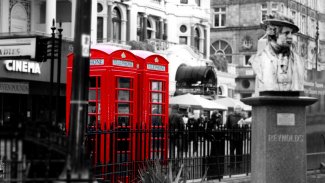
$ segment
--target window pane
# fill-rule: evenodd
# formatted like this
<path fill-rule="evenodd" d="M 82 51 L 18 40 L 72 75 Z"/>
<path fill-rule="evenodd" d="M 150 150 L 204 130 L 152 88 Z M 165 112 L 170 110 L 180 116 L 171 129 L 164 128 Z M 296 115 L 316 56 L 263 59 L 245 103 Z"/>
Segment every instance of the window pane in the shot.
<path fill-rule="evenodd" d="M 118 78 L 118 88 L 130 88 L 130 81 L 131 83 L 130 79 L 131 78 Z"/>
<path fill-rule="evenodd" d="M 128 126 L 129 124 L 129 116 L 118 116 L 118 120 L 117 118 L 118 124 L 120 126 Z"/>
<path fill-rule="evenodd" d="M 226 11 L 226 8 L 221 8 L 221 11 L 224 12 Z"/>
<path fill-rule="evenodd" d="M 226 15 L 224 14 L 222 14 L 221 21 L 221 26 L 225 26 L 226 19 Z"/>
<path fill-rule="evenodd" d="M 267 9 L 267 4 L 265 3 L 262 4 L 262 9 Z"/>
<path fill-rule="evenodd" d="M 152 125 L 155 126 L 162 126 L 162 116 L 153 116 L 151 117 L 152 123 Z"/>
<path fill-rule="evenodd" d="M 162 82 L 154 81 L 153 83 L 152 81 L 152 86 L 151 90 L 160 91 L 162 91 Z"/>
<path fill-rule="evenodd" d="M 153 104 L 152 107 L 152 114 L 162 114 L 162 105 L 158 104 Z"/>
<path fill-rule="evenodd" d="M 130 91 L 119 90 L 118 93 L 118 100 L 129 101 L 130 99 Z"/>
<path fill-rule="evenodd" d="M 130 112 L 130 108 L 128 103 L 124 104 L 125 103 L 119 103 L 118 106 L 118 113 L 121 114 L 129 114 Z"/>
<path fill-rule="evenodd" d="M 187 45 L 187 37 L 183 36 L 180 36 L 179 40 L 179 44 L 183 44 Z"/>
<path fill-rule="evenodd" d="M 90 77 L 89 80 L 89 87 L 96 87 L 96 77 Z"/>
<path fill-rule="evenodd" d="M 219 14 L 216 14 L 214 19 L 215 23 L 215 27 L 219 27 Z"/>
<path fill-rule="evenodd" d="M 150 102 L 158 103 L 162 103 L 162 93 L 152 93 L 152 101 Z"/>
<path fill-rule="evenodd" d="M 96 90 L 89 90 L 88 97 L 89 100 L 96 100 Z"/>
<path fill-rule="evenodd" d="M 88 113 L 96 113 L 96 103 L 94 102 L 89 102 L 88 107 Z"/>

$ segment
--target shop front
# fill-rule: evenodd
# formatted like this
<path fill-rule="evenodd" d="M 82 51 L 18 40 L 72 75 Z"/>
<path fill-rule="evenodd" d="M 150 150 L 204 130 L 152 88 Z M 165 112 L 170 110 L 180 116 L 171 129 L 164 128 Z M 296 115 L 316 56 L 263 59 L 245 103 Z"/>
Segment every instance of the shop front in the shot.
<path fill-rule="evenodd" d="M 55 108 L 55 103 L 58 99 L 60 106 L 60 114 L 58 121 L 63 124 L 65 119 L 64 113 L 65 109 L 64 105 L 65 91 L 65 73 L 63 69 L 61 69 L 60 97 L 56 98 L 56 85 L 57 71 L 56 64 L 54 64 L 53 77 L 53 84 L 51 88 L 50 78 L 51 68 L 50 60 L 43 62 L 38 62 L 38 57 L 40 54 L 37 48 L 39 37 L 35 36 L 36 37 L 6 37 L 0 39 L 0 106 L 0 125 L 11 125 L 15 123 L 46 122 L 50 122 L 50 110 L 52 113 L 52 121 L 56 121 Z M 50 96 L 53 95 L 52 102 L 52 107 L 50 107 Z M 61 66 L 64 68 L 65 64 Z"/>

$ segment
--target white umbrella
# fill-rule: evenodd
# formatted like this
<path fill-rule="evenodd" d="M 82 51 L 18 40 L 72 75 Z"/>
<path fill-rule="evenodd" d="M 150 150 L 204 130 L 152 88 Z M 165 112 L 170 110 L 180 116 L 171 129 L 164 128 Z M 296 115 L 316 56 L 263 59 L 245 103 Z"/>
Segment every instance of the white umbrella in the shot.
<path fill-rule="evenodd" d="M 189 106 L 193 108 L 208 109 L 212 109 L 227 110 L 227 107 L 221 104 L 217 103 L 213 101 L 208 100 L 199 96 L 200 95 L 184 94 L 186 95 L 181 95 L 169 98 L 169 104 L 172 105 L 180 105 Z"/>
<path fill-rule="evenodd" d="M 248 105 L 245 104 L 239 100 L 232 98 L 227 97 L 223 98 L 217 99 L 217 102 L 229 108 L 230 107 L 234 108 L 236 105 L 240 105 L 243 109 L 245 111 L 251 111 L 252 109 L 252 107 Z"/>

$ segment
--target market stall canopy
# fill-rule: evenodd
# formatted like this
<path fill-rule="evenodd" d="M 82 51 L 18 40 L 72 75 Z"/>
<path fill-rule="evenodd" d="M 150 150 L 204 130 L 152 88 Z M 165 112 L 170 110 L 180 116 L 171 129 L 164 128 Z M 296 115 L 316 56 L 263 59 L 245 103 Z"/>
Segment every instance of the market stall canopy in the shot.
<path fill-rule="evenodd" d="M 221 98 L 217 99 L 217 101 L 218 103 L 223 105 L 227 107 L 228 108 L 233 108 L 237 105 L 240 105 L 244 111 L 251 111 L 252 109 L 252 107 L 248 105 L 244 104 L 244 103 L 237 99 L 226 97 L 225 98 Z"/>
<path fill-rule="evenodd" d="M 172 105 L 188 106 L 193 108 L 206 109 L 214 109 L 223 110 L 227 110 L 227 107 L 223 105 L 213 101 L 208 100 L 198 95 L 186 94 L 185 95 L 181 95 L 169 98 L 169 104 Z"/>

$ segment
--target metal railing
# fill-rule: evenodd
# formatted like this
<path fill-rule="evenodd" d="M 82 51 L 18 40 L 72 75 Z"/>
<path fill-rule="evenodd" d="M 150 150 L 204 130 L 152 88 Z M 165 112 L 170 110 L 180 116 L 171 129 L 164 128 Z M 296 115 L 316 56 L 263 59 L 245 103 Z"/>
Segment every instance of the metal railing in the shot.
<path fill-rule="evenodd" d="M 164 128 L 160 126 L 156 126 L 152 129 L 142 129 L 112 128 L 111 130 L 97 131 L 88 128 L 85 144 L 89 161 L 89 174 L 96 178 L 97 182 L 138 182 L 141 176 L 139 173 L 155 161 L 160 161 L 159 169 L 164 173 L 172 172 L 174 177 L 179 169 L 183 167 L 181 174 L 183 180 L 201 179 L 203 176 L 207 179 L 221 179 L 225 176 L 231 176 L 237 174 L 246 174 L 250 173 L 250 163 L 251 131 L 249 127 L 245 127 L 236 129 L 228 129 L 221 127 L 214 131 L 207 129 L 186 129 L 183 131 L 177 131 Z M 63 131 L 41 123 L 27 126 L 19 124 L 14 127 L 9 128 L 1 126 L 0 131 L 0 182 L 93 182 L 94 178 L 74 178 L 66 168 L 67 150 L 67 137 Z"/>

